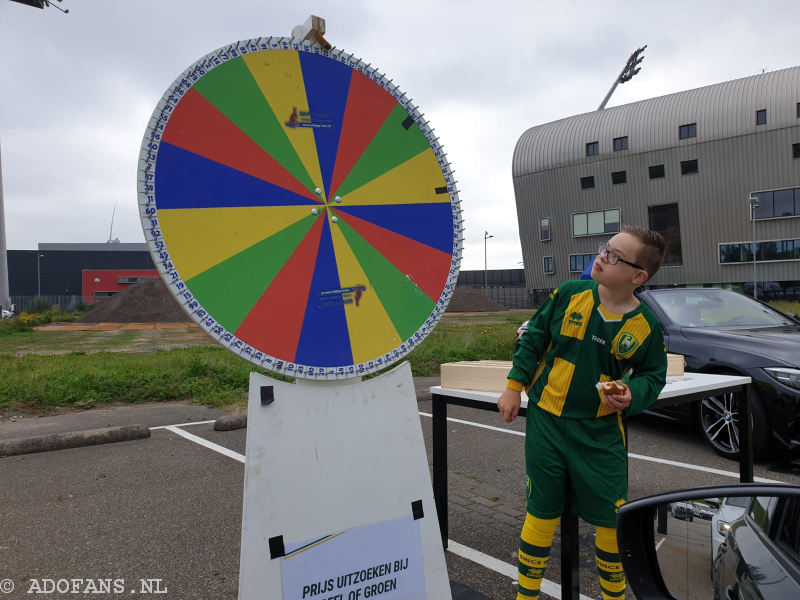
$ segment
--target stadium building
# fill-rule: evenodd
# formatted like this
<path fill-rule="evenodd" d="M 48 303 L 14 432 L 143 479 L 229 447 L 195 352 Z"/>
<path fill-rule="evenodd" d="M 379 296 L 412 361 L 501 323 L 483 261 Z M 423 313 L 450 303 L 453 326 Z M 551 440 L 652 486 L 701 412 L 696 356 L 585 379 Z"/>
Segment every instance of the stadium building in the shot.
<path fill-rule="evenodd" d="M 628 223 L 659 230 L 670 242 L 663 268 L 649 283 L 654 287 L 719 285 L 753 293 L 752 213 L 755 218 L 756 279 L 758 295 L 800 299 L 800 66 L 780 70 L 566 118 L 527 129 L 515 147 L 512 168 L 526 281 L 530 293 L 549 291 L 565 279 L 577 278 L 596 255 L 598 246 Z"/>

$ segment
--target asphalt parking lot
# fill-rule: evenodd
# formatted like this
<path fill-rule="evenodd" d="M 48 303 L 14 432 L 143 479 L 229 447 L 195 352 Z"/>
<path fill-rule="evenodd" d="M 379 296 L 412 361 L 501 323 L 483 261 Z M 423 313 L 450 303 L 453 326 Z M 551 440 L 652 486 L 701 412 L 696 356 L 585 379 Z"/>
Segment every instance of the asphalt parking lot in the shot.
<path fill-rule="evenodd" d="M 140 423 L 152 428 L 148 439 L 1 458 L 0 598 L 80 598 L 152 596 L 160 598 L 225 600 L 237 598 L 240 535 L 246 430 L 214 431 L 212 421 L 223 413 L 205 407 L 177 403 L 112 408 L 45 418 L 0 423 L 0 439 L 67 430 Z M 451 406 L 448 412 L 449 532 L 448 575 L 463 598 L 513 599 L 517 539 L 524 515 L 523 421 L 505 425 L 496 414 Z M 737 482 L 739 465 L 717 456 L 687 429 L 650 418 L 636 418 L 629 425 L 630 499 L 674 489 Z M 581 526 L 581 591 L 585 598 L 596 598 L 592 527 Z M 426 388 L 439 382 L 434 378 L 415 379 L 422 428 L 430 459 L 431 437 L 431 400 Z M 756 464 L 755 477 L 800 485 L 800 472 L 786 465 Z M 543 590 L 545 597 L 558 595 L 558 536 Z M 105 582 L 112 588 L 109 594 L 90 593 Z M 74 594 L 61 580 L 80 580 Z"/>

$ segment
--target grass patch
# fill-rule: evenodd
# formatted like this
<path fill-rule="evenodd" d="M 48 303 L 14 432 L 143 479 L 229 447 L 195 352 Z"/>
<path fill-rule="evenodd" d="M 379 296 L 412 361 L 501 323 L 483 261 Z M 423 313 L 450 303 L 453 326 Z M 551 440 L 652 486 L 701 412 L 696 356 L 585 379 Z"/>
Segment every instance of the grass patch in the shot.
<path fill-rule="evenodd" d="M 513 352 L 517 328 L 521 321 L 499 325 L 472 325 L 440 323 L 424 342 L 407 357 L 410 362 L 414 376 L 435 376 L 440 374 L 440 364 L 458 361 L 487 359 L 496 360 L 510 360 Z"/>
<path fill-rule="evenodd" d="M 181 339 L 178 332 L 166 330 L 80 331 L 35 331 L 25 324 L 9 325 L 20 329 L 14 335 L 0 340 L 0 408 L 22 406 L 35 411 L 45 412 L 61 407 L 88 408 L 113 402 L 139 402 L 189 400 L 215 407 L 238 408 L 246 406 L 250 372 L 255 371 L 279 378 L 234 355 L 200 331 Z M 415 376 L 437 376 L 443 362 L 488 359 L 511 360 L 516 328 L 530 316 L 530 311 L 505 311 L 472 315 L 446 315 L 424 342 L 407 357 Z M 170 343 L 176 339 L 194 345 L 189 348 L 154 351 L 153 346 Z"/>
<path fill-rule="evenodd" d="M 792 313 L 796 315 L 800 315 L 800 302 L 782 301 L 769 301 L 768 304 L 774 308 L 785 313 Z"/>
<path fill-rule="evenodd" d="M 28 333 L 33 331 L 31 326 L 25 323 L 17 317 L 12 317 L 14 318 L 0 320 L 0 339 L 18 335 L 24 333 Z"/>
<path fill-rule="evenodd" d="M 214 407 L 245 402 L 250 372 L 260 370 L 221 347 L 195 347 L 193 348 L 147 353 L 113 353 L 44 355 L 30 354 L 19 357 L 7 354 L 0 355 L 0 407 L 21 405 L 45 412 L 54 408 L 67 406 L 86 408 L 111 402 L 134 402 L 180 400 L 191 400 Z"/>

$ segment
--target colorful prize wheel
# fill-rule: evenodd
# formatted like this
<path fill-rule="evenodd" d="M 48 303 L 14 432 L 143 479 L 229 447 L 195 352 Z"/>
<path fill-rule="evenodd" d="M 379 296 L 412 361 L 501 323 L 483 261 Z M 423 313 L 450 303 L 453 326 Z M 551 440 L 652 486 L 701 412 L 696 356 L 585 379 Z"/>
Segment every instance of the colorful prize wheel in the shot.
<path fill-rule="evenodd" d="M 174 82 L 156 107 L 145 134 L 139 165 L 139 204 L 144 231 L 154 261 L 172 293 L 196 322 L 232 351 L 266 369 L 296 377 L 330 379 L 360 376 L 397 361 L 424 339 L 443 313 L 456 283 L 461 251 L 461 219 L 457 192 L 446 156 L 421 113 L 393 83 L 372 67 L 346 53 L 287 38 L 259 38 L 220 49 L 195 63 Z"/>

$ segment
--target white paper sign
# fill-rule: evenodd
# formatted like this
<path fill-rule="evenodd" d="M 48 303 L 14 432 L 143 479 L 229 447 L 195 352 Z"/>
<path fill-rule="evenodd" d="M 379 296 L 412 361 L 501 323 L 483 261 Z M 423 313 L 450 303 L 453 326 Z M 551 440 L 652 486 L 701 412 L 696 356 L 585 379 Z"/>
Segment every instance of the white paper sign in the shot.
<path fill-rule="evenodd" d="M 426 598 L 419 522 L 409 515 L 332 534 L 323 537 L 284 545 L 286 554 L 281 560 L 283 600 L 422 600 Z"/>

